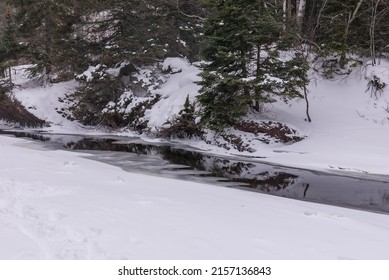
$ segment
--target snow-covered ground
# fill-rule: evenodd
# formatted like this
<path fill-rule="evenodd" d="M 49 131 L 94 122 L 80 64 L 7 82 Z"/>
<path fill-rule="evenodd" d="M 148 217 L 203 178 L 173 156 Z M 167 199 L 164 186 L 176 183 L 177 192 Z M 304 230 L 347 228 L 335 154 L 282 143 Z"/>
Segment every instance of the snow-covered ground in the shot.
<path fill-rule="evenodd" d="M 115 167 L 83 158 L 81 154 L 59 151 L 47 151 L 29 141 L 0 136 L 0 153 L 3 159 L 0 164 L 0 258 L 17 259 L 206 259 L 389 259 L 389 216 L 297 201 L 219 187 L 129 173 Z M 376 97 L 366 91 L 368 81 L 374 74 L 389 85 L 389 64 L 382 62 L 381 66 L 358 68 L 349 78 L 335 81 L 327 81 L 312 75 L 309 95 L 311 123 L 305 121 L 305 100 L 295 100 L 288 104 L 280 103 L 268 105 L 264 114 L 255 118 L 282 122 L 308 136 L 305 140 L 294 144 L 257 144 L 253 153 L 225 150 L 192 139 L 188 144 L 214 154 L 250 156 L 251 160 L 259 160 L 284 165 L 389 180 L 389 147 L 386 142 L 389 137 L 389 87 Z M 66 105 L 58 100 L 77 86 L 72 82 L 36 87 L 19 66 L 14 76 L 17 87 L 13 93 L 32 113 L 52 123 L 48 131 L 75 134 L 99 134 L 103 132 L 64 119 L 56 112 Z M 198 68 L 181 61 L 169 60 L 172 65 L 180 66 L 181 72 L 172 73 L 158 91 L 163 98 L 145 114 L 151 127 L 160 125 L 180 111 L 179 103 L 183 103 L 188 95 L 194 101 L 199 86 L 192 83 L 197 79 Z M 123 130 L 119 135 L 132 135 Z"/>
<path fill-rule="evenodd" d="M 25 140 L 2 136 L 0 140 L 1 161 L 0 168 L 0 259 L 389 259 L 389 216 L 303 202 L 238 190 L 125 172 L 119 168 L 83 158 L 81 154 L 71 152 L 43 150 L 38 144 Z"/>
<path fill-rule="evenodd" d="M 358 68 L 347 78 L 342 77 L 334 81 L 326 80 L 312 73 L 309 89 L 309 96 L 311 123 L 305 121 L 305 100 L 293 100 L 287 104 L 280 102 L 267 105 L 264 109 L 264 114 L 252 116 L 257 120 L 269 120 L 283 122 L 308 137 L 302 141 L 291 145 L 286 145 L 281 143 L 265 144 L 253 141 L 256 152 L 239 152 L 233 148 L 227 150 L 206 144 L 202 141 L 190 141 L 186 143 L 210 153 L 229 155 L 244 155 L 254 159 L 272 163 L 295 167 L 339 173 L 346 173 L 355 176 L 369 176 L 389 180 L 389 147 L 386 142 L 389 137 L 389 86 L 376 96 L 367 91 L 368 81 L 375 75 L 388 85 L 389 81 L 389 62 L 381 61 L 380 65 L 372 67 L 367 63 L 362 67 Z M 51 122 L 52 126 L 48 129 L 53 132 L 87 134 L 104 132 L 85 128 L 60 116 L 57 111 L 66 106 L 64 102 L 59 102 L 57 98 L 63 98 L 65 94 L 74 90 L 77 84 L 73 82 L 55 84 L 44 87 L 32 87 L 33 83 L 27 76 L 22 67 L 15 69 L 14 82 L 21 86 L 14 90 L 14 94 L 34 115 Z M 200 70 L 182 59 L 174 59 L 170 58 L 165 61 L 162 67 L 174 69 L 162 86 L 154 91 L 162 96 L 161 100 L 154 105 L 152 109 L 146 111 L 145 116 L 152 131 L 158 129 L 165 123 L 172 120 L 182 108 L 187 95 L 191 101 L 195 101 L 199 86 L 192 82 L 199 79 L 198 74 Z M 115 132 L 121 135 L 133 136 L 133 132 L 128 131 Z M 146 140 L 155 141 L 146 136 Z"/>
<path fill-rule="evenodd" d="M 292 103 L 290 107 L 282 103 L 278 103 L 272 111 L 277 120 L 288 123 L 302 131 L 308 136 L 304 141 L 288 146 L 271 148 L 258 152 L 272 162 L 312 169 L 320 169 L 328 171 L 358 173 L 364 177 L 366 173 L 373 174 L 389 174 L 389 147 L 386 142 L 389 137 L 389 89 L 387 85 L 383 92 L 371 97 L 370 91 L 366 92 L 369 79 L 374 75 L 380 76 L 382 81 L 389 85 L 389 65 L 383 62 L 384 66 L 369 67 L 358 69 L 347 79 L 340 79 L 336 81 L 327 81 L 319 78 L 312 80 L 309 90 L 310 113 L 312 118 L 312 123 L 304 122 L 304 112 L 305 102 L 301 101 Z M 283 153 L 277 151 L 282 149 Z"/>
<path fill-rule="evenodd" d="M 347 78 L 342 77 L 337 80 L 329 81 L 312 73 L 308 98 L 312 122 L 306 122 L 306 105 L 305 100 L 293 100 L 288 103 L 278 102 L 265 106 L 263 115 L 252 117 L 258 120 L 269 120 L 281 122 L 307 136 L 303 141 L 289 145 L 278 143 L 268 145 L 256 142 L 254 147 L 256 151 L 252 153 L 247 152 L 242 153 L 232 149 L 228 151 L 212 147 L 201 142 L 192 143 L 197 147 L 221 154 L 245 155 L 253 158 L 266 157 L 262 161 L 283 165 L 314 170 L 318 170 L 363 177 L 378 178 L 389 181 L 389 146 L 387 142 L 389 137 L 389 63 L 382 60 L 382 65 L 373 67 L 368 65 L 357 69 Z M 369 81 L 374 75 L 380 77 L 381 81 L 386 83 L 384 90 L 375 97 L 367 88 Z"/>

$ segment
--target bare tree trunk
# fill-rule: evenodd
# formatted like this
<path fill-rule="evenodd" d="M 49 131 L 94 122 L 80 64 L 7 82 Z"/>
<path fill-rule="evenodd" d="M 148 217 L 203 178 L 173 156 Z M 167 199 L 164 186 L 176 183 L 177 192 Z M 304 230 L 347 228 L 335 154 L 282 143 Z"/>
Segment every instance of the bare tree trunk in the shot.
<path fill-rule="evenodd" d="M 12 84 L 12 70 L 10 65 L 8 68 L 9 76 L 9 80 L 11 86 Z"/>
<path fill-rule="evenodd" d="M 283 0 L 283 16 L 284 26 L 283 25 L 284 32 L 286 30 L 287 26 L 287 0 Z"/>
<path fill-rule="evenodd" d="M 261 64 L 260 60 L 261 56 L 261 46 L 259 43 L 257 46 L 256 69 L 256 76 L 259 77 L 261 73 L 260 68 Z M 259 111 L 259 109 L 260 105 L 258 100 L 255 101 L 254 109 L 257 111 Z M 257 89 L 255 92 L 256 98 L 258 98 L 259 93 Z"/>
<path fill-rule="evenodd" d="M 364 0 L 359 0 L 353 12 L 350 12 L 349 15 L 345 30 L 343 40 L 343 42 L 346 46 L 350 27 L 352 23 L 355 19 L 357 15 L 358 11 L 362 4 Z M 346 63 L 346 52 L 344 51 L 341 55 L 339 63 L 341 68 L 345 68 L 344 67 Z"/>
<path fill-rule="evenodd" d="M 305 85 L 304 88 L 304 93 L 306 104 L 306 113 L 307 119 L 305 119 L 309 122 L 312 122 L 312 120 L 309 113 L 309 106 L 308 95 L 308 91 Z"/>
<path fill-rule="evenodd" d="M 284 0 L 283 3 L 283 10 L 284 26 L 284 30 L 286 30 L 289 28 L 290 28 L 292 20 L 292 0 Z"/>
<path fill-rule="evenodd" d="M 300 28 L 301 29 L 303 22 L 305 14 L 306 2 L 306 0 L 300 0 L 298 1 L 297 10 L 297 21 L 298 25 Z"/>
<path fill-rule="evenodd" d="M 354 10 L 352 13 L 350 12 L 346 27 L 344 34 L 344 42 L 346 43 L 347 41 L 349 30 L 352 23 L 355 19 L 359 9 L 361 6 L 364 0 L 359 0 L 359 1 Z"/>
<path fill-rule="evenodd" d="M 46 79 L 48 79 L 48 75 L 50 74 L 52 65 L 51 61 L 52 55 L 52 43 L 53 23 L 51 11 L 51 5 L 50 0 L 45 0 L 46 7 L 44 16 L 44 20 L 45 30 L 44 28 L 45 35 L 44 33 L 45 39 L 45 56 L 44 60 L 45 74 L 44 81 L 46 84 Z"/>
<path fill-rule="evenodd" d="M 320 24 L 321 17 L 328 3 L 328 0 L 325 0 L 322 5 L 319 11 L 316 22 L 313 32 L 312 37 L 311 39 L 313 40 L 315 38 L 317 29 L 319 28 Z"/>
<path fill-rule="evenodd" d="M 292 0 L 283 0 L 283 15 L 285 23 L 286 23 L 285 26 L 286 28 L 289 24 L 292 16 Z"/>
<path fill-rule="evenodd" d="M 287 0 L 287 8 L 286 13 L 287 17 L 287 21 L 290 21 L 292 16 L 292 2 L 291 0 Z"/>
<path fill-rule="evenodd" d="M 371 16 L 370 35 L 370 47 L 372 63 L 373 66 L 376 65 L 376 58 L 375 39 L 375 28 L 377 20 L 377 14 L 378 6 L 380 2 L 380 0 L 372 0 L 372 12 Z"/>

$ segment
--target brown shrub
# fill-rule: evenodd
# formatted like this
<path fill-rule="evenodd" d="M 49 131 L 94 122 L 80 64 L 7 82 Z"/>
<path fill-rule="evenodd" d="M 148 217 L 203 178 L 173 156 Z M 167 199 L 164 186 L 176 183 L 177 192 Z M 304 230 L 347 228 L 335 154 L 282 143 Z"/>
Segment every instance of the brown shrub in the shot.
<path fill-rule="evenodd" d="M 20 102 L 11 98 L 4 93 L 2 89 L 0 89 L 0 119 L 10 123 L 14 123 L 22 126 L 29 127 L 41 127 L 46 123 L 43 121 L 36 117 L 25 109 Z"/>

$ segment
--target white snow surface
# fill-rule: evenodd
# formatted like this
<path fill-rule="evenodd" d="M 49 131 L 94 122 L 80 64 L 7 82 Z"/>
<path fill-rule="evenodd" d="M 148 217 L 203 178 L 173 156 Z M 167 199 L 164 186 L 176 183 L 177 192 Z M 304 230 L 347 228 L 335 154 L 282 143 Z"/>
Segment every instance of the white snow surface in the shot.
<path fill-rule="evenodd" d="M 304 100 L 295 101 L 289 104 L 278 103 L 268 109 L 276 120 L 286 123 L 307 135 L 306 139 L 292 145 L 269 147 L 257 153 L 267 157 L 266 161 L 310 169 L 326 170 L 331 172 L 336 171 L 342 171 L 372 175 L 377 174 L 389 175 L 389 147 L 386 142 L 389 137 L 389 87 L 385 87 L 382 93 L 377 93 L 377 98 L 367 90 L 367 84 L 373 75 L 380 76 L 382 81 L 389 85 L 389 65 L 383 62 L 384 66 L 366 66 L 353 72 L 349 78 L 335 81 L 329 81 L 313 77 L 309 89 L 310 114 L 312 118 L 312 123 L 305 122 L 305 104 Z"/>
<path fill-rule="evenodd" d="M 79 153 L 45 150 L 30 141 L 0 136 L 0 149 L 2 158 L 7 159 L 0 162 L 0 259 L 385 259 L 389 258 L 389 216 L 298 201 L 227 188 L 130 173 L 109 165 L 84 158 Z"/>
<path fill-rule="evenodd" d="M 173 121 L 174 117 L 177 116 L 182 109 L 187 97 L 189 97 L 190 102 L 195 102 L 198 94 L 199 86 L 194 83 L 200 80 L 198 67 L 191 65 L 183 59 L 177 58 L 167 58 L 162 66 L 164 70 L 170 69 L 173 73 L 166 82 L 160 89 L 155 91 L 156 93 L 161 95 L 161 100 L 155 104 L 152 109 L 146 111 L 145 115 L 145 119 L 149 121 L 148 125 L 152 131 L 155 131 L 162 127 L 166 122 Z"/>
<path fill-rule="evenodd" d="M 3 159 L 0 164 L 0 259 L 389 259 L 389 216 L 287 199 L 220 187 L 130 173 L 109 165 L 84 158 L 82 154 L 70 152 L 45 150 L 29 141 L 0 136 L 0 153 Z M 331 81 L 325 80 L 312 74 L 309 92 L 311 123 L 305 121 L 305 100 L 295 100 L 288 103 L 279 102 L 265 106 L 263 114 L 250 116 L 256 120 L 269 120 L 283 122 L 308 137 L 303 141 L 288 145 L 278 143 L 268 144 L 257 143 L 253 153 L 221 149 L 198 140 L 185 141 L 207 153 L 235 156 L 249 156 L 251 160 L 258 160 L 284 165 L 389 181 L 389 126 L 389 86 L 376 96 L 366 91 L 368 82 L 374 75 L 389 85 L 389 62 L 382 61 L 379 66 L 365 66 L 355 70 L 349 77 Z M 73 134 L 94 134 L 103 132 L 92 128 L 86 128 L 65 119 L 55 110 L 67 105 L 57 100 L 76 88 L 77 83 L 73 81 L 40 87 L 26 75 L 22 67 L 18 67 L 14 76 L 17 86 L 13 93 L 34 115 L 51 122 L 48 131 Z M 194 65 L 170 58 L 164 65 L 180 66 L 181 71 L 168 74 L 165 83 L 155 90 L 163 98 L 145 114 L 151 129 L 158 129 L 181 110 L 187 96 L 195 102 L 199 87 L 192 82 L 198 80 L 199 69 Z M 133 136 L 132 132 L 124 132 L 116 134 Z M 159 141 L 145 137 L 146 141 Z"/>

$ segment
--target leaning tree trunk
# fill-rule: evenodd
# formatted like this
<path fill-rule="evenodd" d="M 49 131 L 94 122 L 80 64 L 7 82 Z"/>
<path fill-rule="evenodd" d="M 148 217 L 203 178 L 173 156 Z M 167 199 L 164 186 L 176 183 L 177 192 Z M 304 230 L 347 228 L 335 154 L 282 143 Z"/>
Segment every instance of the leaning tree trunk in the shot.
<path fill-rule="evenodd" d="M 309 113 L 309 104 L 308 95 L 308 91 L 305 85 L 304 88 L 304 93 L 306 104 L 306 113 L 307 119 L 305 119 L 309 122 L 313 121 L 312 120 Z"/>
<path fill-rule="evenodd" d="M 343 40 L 344 45 L 347 46 L 348 36 L 351 24 L 356 18 L 358 12 L 364 0 L 359 0 L 353 12 L 350 12 L 349 15 L 344 33 Z M 341 54 L 340 66 L 343 68 L 345 66 L 346 60 L 346 51 L 343 51 L 342 56 Z"/>
<path fill-rule="evenodd" d="M 321 22 L 322 15 L 327 6 L 328 2 L 328 0 L 324 0 L 324 1 L 320 8 L 316 21 L 313 31 L 311 39 L 314 40 L 314 39 L 316 35 L 316 33 L 320 25 L 320 20 Z"/>

